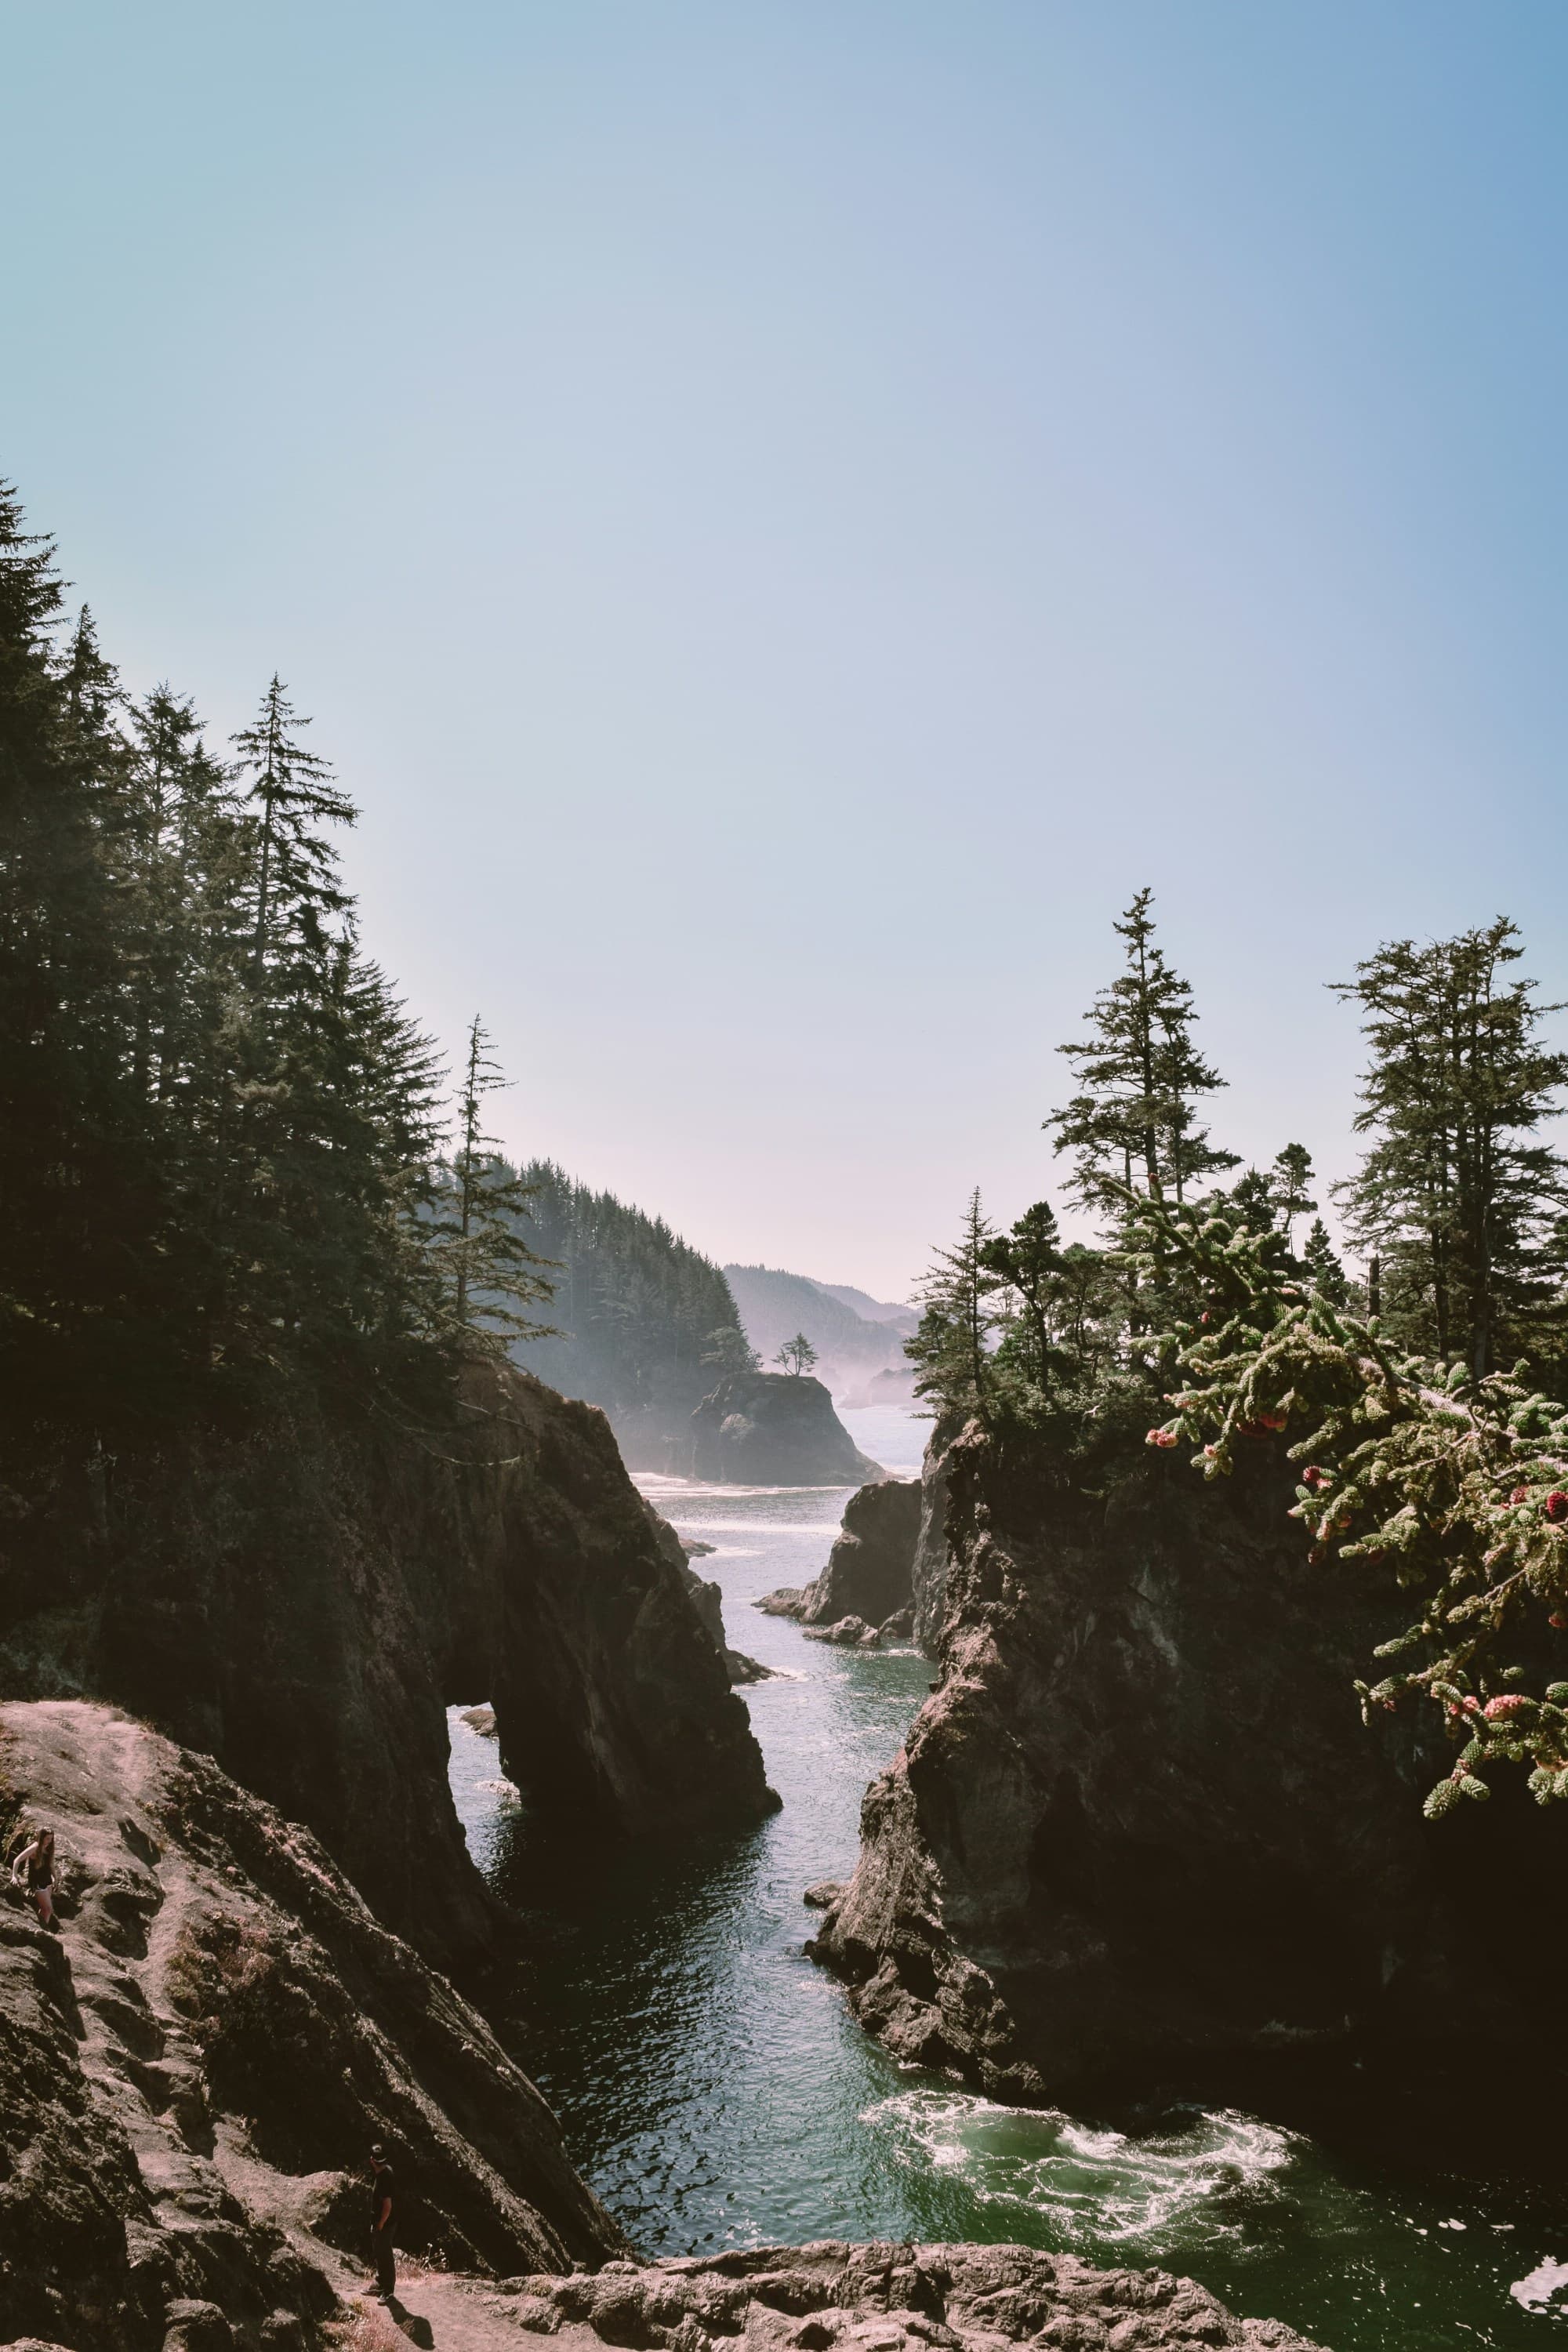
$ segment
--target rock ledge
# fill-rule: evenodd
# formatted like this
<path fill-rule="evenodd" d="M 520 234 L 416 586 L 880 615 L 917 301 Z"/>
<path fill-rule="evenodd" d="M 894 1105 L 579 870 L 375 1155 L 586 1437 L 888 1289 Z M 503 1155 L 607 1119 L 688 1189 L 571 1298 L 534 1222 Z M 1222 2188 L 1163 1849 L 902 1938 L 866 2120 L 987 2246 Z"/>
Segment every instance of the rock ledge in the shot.
<path fill-rule="evenodd" d="M 523 2328 L 568 2339 L 582 2352 L 598 2344 L 705 2352 L 716 2338 L 743 2338 L 750 2352 L 993 2352 L 1026 2340 L 1051 2352 L 1196 2352 L 1196 2347 L 1240 2347 L 1240 2352 L 1322 2352 L 1276 2320 L 1235 2318 L 1199 2284 L 1156 2269 L 1098 2271 L 1076 2259 L 1014 2245 L 858 2244 L 826 2240 L 798 2248 L 764 2247 L 648 2264 L 613 2260 L 594 2275 L 522 2277 L 505 2284 Z"/>

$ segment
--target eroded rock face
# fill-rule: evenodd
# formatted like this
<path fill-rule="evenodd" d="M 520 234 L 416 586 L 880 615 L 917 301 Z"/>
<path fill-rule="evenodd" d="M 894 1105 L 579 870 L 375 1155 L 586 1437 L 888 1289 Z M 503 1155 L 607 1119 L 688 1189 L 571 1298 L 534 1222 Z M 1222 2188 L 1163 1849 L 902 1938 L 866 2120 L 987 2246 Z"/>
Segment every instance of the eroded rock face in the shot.
<path fill-rule="evenodd" d="M 339 2305 L 340 2248 L 361 2253 L 369 2192 L 363 2168 L 371 2141 L 392 2147 L 401 2184 L 399 2236 L 441 2263 L 492 2274 L 603 2259 L 622 2250 L 621 2235 L 566 2161 L 554 2117 L 471 2007 L 374 1918 L 313 1836 L 242 1790 L 214 1766 L 102 1705 L 55 1702 L 0 1706 L 0 1814 L 55 1828 L 59 1921 L 52 1934 L 14 1896 L 0 1910 L 0 2338 L 31 2335 L 83 2352 L 156 2352 L 166 2344 L 312 2346 Z"/>
<path fill-rule="evenodd" d="M 520 2319 L 530 2332 L 563 2336 L 589 2352 L 595 2344 L 670 2347 L 670 2352 L 705 2352 L 716 2341 L 742 2339 L 749 2352 L 998 2352 L 1005 2345 L 1028 2341 L 1048 2352 L 1190 2352 L 1205 2347 L 1243 2347 L 1245 2352 L 1319 2352 L 1305 2339 L 1276 2321 L 1235 2318 L 1199 2285 L 1158 2270 L 1099 2272 L 1072 2258 L 1015 2246 L 817 2242 L 799 2248 L 764 2247 L 638 2267 L 629 2260 L 612 2261 L 592 2277 L 523 2277 L 514 2282 Z"/>
<path fill-rule="evenodd" d="M 854 2012 L 901 2058 L 952 2068 L 1001 2099 L 1037 2102 L 1104 2082 L 1275 2080 L 1350 2055 L 1423 2076 L 1463 2042 L 1555 2069 L 1553 1959 L 1568 1929 L 1568 1821 L 1531 1803 L 1517 1782 L 1440 1826 L 1423 1822 L 1421 1796 L 1451 1759 L 1436 1727 L 1400 1715 L 1368 1732 L 1351 1688 L 1377 1645 L 1408 1621 L 1399 1594 L 1363 1568 L 1309 1566 L 1298 1528 L 1285 1515 L 1293 1478 L 1270 1442 L 1232 1479 L 1205 1487 L 1184 1465 L 1148 1460 L 1102 1501 L 1005 1461 L 971 1428 L 946 1454 L 952 1551 L 941 1630 L 941 1679 L 894 1763 L 867 1791 L 857 1873 L 810 1948 L 849 1979 Z"/>
<path fill-rule="evenodd" d="M 826 1387 L 813 1378 L 755 1371 L 729 1375 L 692 1413 L 694 1475 L 727 1484 L 803 1485 L 859 1485 L 882 1477 L 881 1467 L 860 1452 L 838 1419 Z"/>
<path fill-rule="evenodd" d="M 828 1625 L 853 1615 L 877 1627 L 911 1605 L 914 1557 L 922 1517 L 922 1491 L 919 1482 L 889 1479 L 861 1487 L 846 1506 L 841 1528 L 821 1575 L 804 1592 L 799 1614 L 807 1625 Z"/>
<path fill-rule="evenodd" d="M 951 1428 L 935 1428 L 925 1450 L 921 1485 L 921 1512 L 911 1568 L 912 1632 L 917 1644 L 930 1654 L 936 1654 L 946 1611 L 949 1561 L 947 1515 L 949 1496 L 948 1452 L 954 1433 Z"/>
<path fill-rule="evenodd" d="M 353 1438 L 300 1430 L 225 1444 L 203 1441 L 121 1473 L 99 1535 L 62 1498 L 0 1529 L 0 1694 L 101 1696 L 143 1715 L 314 1829 L 382 1916 L 452 1966 L 485 1948 L 495 1915 L 463 1842 L 447 1784 L 447 1705 L 493 1704 L 504 1769 L 537 1805 L 612 1835 L 660 1835 L 756 1821 L 773 1806 L 749 1719 L 691 1601 L 679 1544 L 668 1553 L 622 1464 L 605 1416 L 510 1368 L 480 1368 L 468 1382 L 464 1427 L 437 1445 L 388 1428 Z"/>

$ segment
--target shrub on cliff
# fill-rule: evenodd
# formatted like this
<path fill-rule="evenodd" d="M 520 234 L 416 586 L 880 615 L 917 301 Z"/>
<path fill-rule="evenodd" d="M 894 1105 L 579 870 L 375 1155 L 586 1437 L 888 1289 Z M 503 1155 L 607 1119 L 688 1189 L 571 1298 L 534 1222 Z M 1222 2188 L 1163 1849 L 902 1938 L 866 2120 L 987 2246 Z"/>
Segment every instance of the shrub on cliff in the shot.
<path fill-rule="evenodd" d="M 1459 1751 L 1451 1772 L 1427 1796 L 1430 1816 L 1489 1793 L 1484 1769 L 1500 1761 L 1531 1764 L 1530 1788 L 1542 1802 L 1568 1796 L 1568 1685 L 1537 1663 L 1544 1643 L 1568 1629 L 1568 1407 L 1529 1385 L 1524 1366 L 1479 1378 L 1464 1362 L 1447 1365 L 1389 1348 L 1379 1323 L 1303 1286 L 1277 1232 L 1257 1232 L 1232 1217 L 1141 1202 L 1131 1214 L 1139 1275 L 1155 1295 L 1194 1291 L 1203 1302 L 1195 1315 L 1176 1318 L 1158 1344 L 1176 1382 L 1165 1396 L 1173 1414 L 1147 1436 L 1162 1451 L 1188 1444 L 1205 1479 L 1229 1474 L 1239 1447 L 1289 1432 L 1289 1458 L 1302 1465 L 1292 1515 L 1303 1520 L 1314 1560 L 1359 1559 L 1420 1598 L 1415 1621 L 1377 1654 L 1401 1662 L 1374 1684 L 1357 1683 L 1365 1717 L 1411 1702 L 1436 1705 Z"/>

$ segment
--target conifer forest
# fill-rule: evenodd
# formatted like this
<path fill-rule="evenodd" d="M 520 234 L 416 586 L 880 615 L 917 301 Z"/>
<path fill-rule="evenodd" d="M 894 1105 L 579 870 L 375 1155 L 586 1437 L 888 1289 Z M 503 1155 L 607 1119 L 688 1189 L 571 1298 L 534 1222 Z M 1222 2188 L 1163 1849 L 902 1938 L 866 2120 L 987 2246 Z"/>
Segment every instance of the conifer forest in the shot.
<path fill-rule="evenodd" d="M 544 1157 L 518 1171 L 484 1132 L 485 1098 L 502 1080 L 478 1018 L 450 1075 L 362 937 L 338 853 L 357 808 L 277 677 L 264 685 L 253 723 L 218 745 L 174 686 L 128 694 L 84 607 L 67 614 L 53 549 L 8 490 L 0 515 L 0 1236 L 8 1479 L 21 1487 L 81 1461 L 148 1448 L 187 1422 L 233 1428 L 276 1414 L 442 1419 L 468 1357 L 502 1351 L 620 1415 L 687 1413 L 724 1372 L 752 1361 L 722 1275 L 659 1221 L 572 1181 Z M 1328 1202 L 1300 1143 L 1247 1169 L 1213 1137 L 1223 1078 L 1201 1051 L 1193 992 L 1165 958 L 1146 888 L 1115 924 L 1116 964 L 1063 1056 L 1065 1097 L 1043 1123 L 1066 1171 L 1058 1198 L 1093 1220 L 1097 1240 L 1066 1242 L 1047 1197 L 997 1231 L 976 1193 L 925 1281 L 912 1358 L 926 1406 L 945 1427 L 973 1418 L 1006 1447 L 1038 1450 L 1068 1477 L 1134 1444 L 1181 1449 L 1212 1479 L 1264 1433 L 1288 1433 L 1304 1544 L 1407 1587 L 1420 1613 L 1363 1697 L 1366 1707 L 1441 1706 L 1460 1752 L 1428 1810 L 1489 1792 L 1485 1767 L 1525 1762 L 1539 1797 L 1568 1795 L 1568 1682 L 1531 1688 L 1513 1653 L 1532 1616 L 1568 1617 L 1568 1165 L 1552 1138 L 1568 1069 L 1506 917 L 1443 940 L 1382 942 L 1335 988 L 1362 1017 L 1361 1165 Z"/>

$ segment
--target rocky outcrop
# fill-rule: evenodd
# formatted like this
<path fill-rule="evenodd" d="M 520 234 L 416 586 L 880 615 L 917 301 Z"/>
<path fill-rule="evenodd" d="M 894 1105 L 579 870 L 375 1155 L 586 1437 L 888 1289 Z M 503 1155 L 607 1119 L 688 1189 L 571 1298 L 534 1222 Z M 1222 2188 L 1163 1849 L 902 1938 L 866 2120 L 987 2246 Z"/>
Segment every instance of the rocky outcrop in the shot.
<path fill-rule="evenodd" d="M 692 1415 L 693 1466 L 696 1476 L 722 1483 L 776 1485 L 859 1485 L 883 1476 L 880 1466 L 860 1453 L 836 1413 L 827 1388 L 812 1377 L 755 1371 L 731 1374 L 705 1399 Z"/>
<path fill-rule="evenodd" d="M 728 1645 L 722 1612 L 722 1592 L 717 1581 L 701 1578 L 689 1564 L 693 1553 L 710 1553 L 715 1548 L 681 1538 L 645 1498 L 644 1507 L 665 1555 L 679 1568 L 688 1594 L 709 1638 L 724 1664 L 728 1680 L 732 1687 L 773 1678 L 772 1670 Z"/>
<path fill-rule="evenodd" d="M 21 1820 L 56 1829 L 58 1924 L 46 1932 L 16 1897 L 0 1911 L 0 2330 L 70 2352 L 315 2352 L 342 2342 L 363 2287 L 368 2145 L 387 2144 L 396 2169 L 402 2296 L 390 2324 L 346 2338 L 446 2344 L 489 2347 L 555 2335 L 583 2352 L 609 2344 L 700 2352 L 716 2337 L 810 2352 L 922 2352 L 922 2347 L 1136 2344 L 1151 2352 L 1222 2346 L 1311 2352 L 1289 2330 L 1230 2318 L 1200 2287 L 1154 2271 L 1106 2273 L 1021 2248 L 819 2244 L 641 2265 L 565 2159 L 554 2118 L 474 2011 L 374 1917 L 312 1835 L 233 1784 L 217 1768 L 103 1705 L 47 1702 L 0 1706 L 0 1834 Z"/>
<path fill-rule="evenodd" d="M 565 2159 L 555 2118 L 472 2008 L 374 1917 L 315 1838 L 235 1785 L 207 1759 L 179 1749 L 115 1710 L 79 1701 L 0 1706 L 0 1826 L 46 1822 L 56 1829 L 58 1925 L 47 1933 L 15 1895 L 0 1909 L 0 2337 L 33 2335 L 79 2352 L 158 2352 L 162 2346 L 314 2347 L 359 2269 L 370 2192 L 363 2168 L 374 2140 L 395 2151 L 402 2243 L 440 2263 L 492 2275 L 567 2268 L 619 2252 L 625 2242 Z"/>
<path fill-rule="evenodd" d="M 1005 2100 L 1058 2099 L 1097 2083 L 1279 2084 L 1322 2074 L 1337 2057 L 1406 2080 L 1446 2080 L 1458 2046 L 1490 2050 L 1488 2081 L 1556 2068 L 1557 1954 L 1568 1929 L 1568 1821 L 1510 1786 L 1441 1825 L 1423 1822 L 1420 1797 L 1450 1759 L 1439 1732 L 1402 1714 L 1365 1729 L 1351 1685 L 1377 1644 L 1406 1622 L 1406 1602 L 1365 1568 L 1311 1566 L 1286 1508 L 1294 1483 L 1273 1440 L 1258 1443 L 1234 1479 L 1205 1487 L 1185 1466 L 1144 1457 L 1100 1499 L 1041 1465 L 1007 1461 L 973 1427 L 947 1453 L 951 1552 L 937 1685 L 893 1765 L 867 1792 L 858 1867 L 812 1948 L 849 1979 L 854 2011 L 899 2057 L 952 2069 Z"/>
<path fill-rule="evenodd" d="M 911 1604 L 913 1560 L 922 1517 L 922 1489 L 917 1482 L 889 1479 L 862 1487 L 847 1504 L 841 1528 L 822 1573 L 804 1593 L 799 1616 L 808 1625 L 831 1624 L 852 1614 L 877 1627 Z"/>
<path fill-rule="evenodd" d="M 949 1555 L 947 1523 L 949 1480 L 947 1456 L 954 1433 L 951 1426 L 935 1428 L 925 1450 L 921 1485 L 921 1514 L 911 1570 L 912 1630 L 916 1643 L 930 1654 L 935 1655 L 946 1609 Z"/>
<path fill-rule="evenodd" d="M 485 1948 L 496 1915 L 466 1849 L 447 1786 L 447 1705 L 492 1704 L 505 1770 L 536 1807 L 608 1835 L 663 1835 L 754 1822 L 773 1805 L 747 1714 L 691 1601 L 679 1545 L 668 1554 L 625 1471 L 605 1416 L 509 1368 L 479 1368 L 469 1379 L 457 1431 L 276 1429 L 244 1439 L 197 1439 L 154 1460 L 120 1465 L 105 1491 L 68 1484 L 0 1524 L 0 1696 L 89 1695 L 124 1704 L 313 1829 L 382 1916 L 450 1966 Z"/>
<path fill-rule="evenodd" d="M 514 2283 L 521 2325 L 590 2352 L 604 2345 L 671 2347 L 671 2352 L 701 2352 L 716 2341 L 741 2341 L 752 2352 L 1001 2352 L 1006 2345 L 1026 2342 L 1052 2352 L 1215 2352 L 1215 2347 L 1241 2347 L 1241 2352 L 1317 2352 L 1306 2340 L 1277 2321 L 1233 2318 L 1202 2286 L 1155 2269 L 1097 2271 L 1070 2255 L 1047 2253 L 1018 2245 L 854 2244 L 828 2241 L 796 2248 L 758 2247 L 639 2266 L 625 2258 L 607 2263 L 595 2276 L 521 2278 Z"/>

